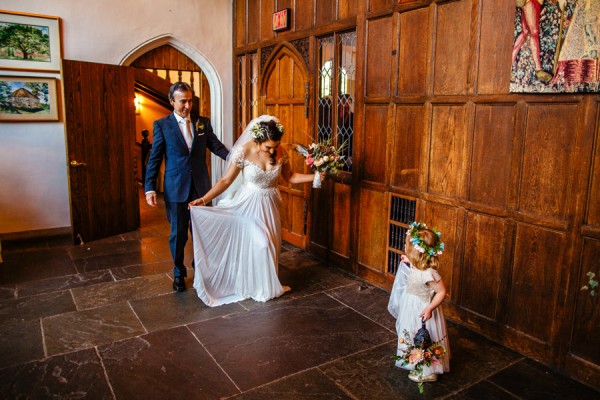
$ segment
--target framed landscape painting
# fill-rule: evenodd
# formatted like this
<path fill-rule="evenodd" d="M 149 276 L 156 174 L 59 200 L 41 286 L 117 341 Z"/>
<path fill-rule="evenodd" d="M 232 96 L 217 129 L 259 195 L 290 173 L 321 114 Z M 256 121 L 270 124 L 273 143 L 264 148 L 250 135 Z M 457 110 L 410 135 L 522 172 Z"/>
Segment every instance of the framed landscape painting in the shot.
<path fill-rule="evenodd" d="M 58 106 L 56 88 L 56 79 L 52 78 L 23 77 L 7 76 L 0 76 L 0 121 L 54 121 L 58 120 Z"/>
<path fill-rule="evenodd" d="M 61 61 L 61 46 L 59 18 L 55 17 L 16 13 L 0 10 L 0 69 L 10 69 L 40 71 L 60 71 Z"/>

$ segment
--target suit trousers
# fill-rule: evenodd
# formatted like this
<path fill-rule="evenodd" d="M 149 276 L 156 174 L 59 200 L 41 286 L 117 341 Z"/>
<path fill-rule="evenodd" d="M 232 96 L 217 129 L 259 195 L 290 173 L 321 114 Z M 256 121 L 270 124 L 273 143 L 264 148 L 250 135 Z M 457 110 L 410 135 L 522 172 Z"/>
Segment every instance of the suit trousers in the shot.
<path fill-rule="evenodd" d="M 184 265 L 184 251 L 188 238 L 188 229 L 191 235 L 190 212 L 188 208 L 188 203 L 200 197 L 195 189 L 193 182 L 186 202 L 165 202 L 167 217 L 171 227 L 169 241 L 169 245 L 174 265 L 174 277 L 187 277 L 187 271 Z M 195 265 L 192 261 L 192 267 Z"/>

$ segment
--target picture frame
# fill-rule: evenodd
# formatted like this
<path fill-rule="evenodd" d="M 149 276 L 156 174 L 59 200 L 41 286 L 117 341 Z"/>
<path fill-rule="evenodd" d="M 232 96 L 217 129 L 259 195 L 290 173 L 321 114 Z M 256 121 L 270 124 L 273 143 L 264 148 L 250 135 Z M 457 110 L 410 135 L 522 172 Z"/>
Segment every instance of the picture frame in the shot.
<path fill-rule="evenodd" d="M 0 69 L 30 71 L 37 71 L 60 72 L 62 56 L 60 30 L 60 17 L 32 14 L 18 13 L 4 10 L 0 10 Z M 29 39 L 26 46 L 16 42 L 16 38 L 25 36 Z"/>
<path fill-rule="evenodd" d="M 50 121 L 57 121 L 59 118 L 59 106 L 57 92 L 57 82 L 55 78 L 39 77 L 9 76 L 0 76 L 0 122 L 4 122 L 8 121 L 15 122 Z"/>

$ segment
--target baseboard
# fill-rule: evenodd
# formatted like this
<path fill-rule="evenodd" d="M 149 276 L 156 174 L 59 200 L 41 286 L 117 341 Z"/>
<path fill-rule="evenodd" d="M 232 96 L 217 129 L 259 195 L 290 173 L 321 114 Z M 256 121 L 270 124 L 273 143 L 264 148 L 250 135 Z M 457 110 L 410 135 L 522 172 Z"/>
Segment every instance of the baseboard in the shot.
<path fill-rule="evenodd" d="M 7 250 L 12 248 L 27 247 L 35 247 L 36 243 L 43 246 L 49 243 L 62 244 L 72 244 L 72 227 L 61 227 L 59 228 L 54 228 L 19 232 L 5 233 L 0 233 L 0 240 L 2 243 L 2 249 Z"/>

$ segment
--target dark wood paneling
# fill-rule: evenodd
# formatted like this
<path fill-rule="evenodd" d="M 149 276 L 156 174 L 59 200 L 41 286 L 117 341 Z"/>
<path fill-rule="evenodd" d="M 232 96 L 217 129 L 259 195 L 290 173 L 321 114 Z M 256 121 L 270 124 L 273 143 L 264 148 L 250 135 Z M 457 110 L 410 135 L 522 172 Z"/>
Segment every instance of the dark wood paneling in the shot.
<path fill-rule="evenodd" d="M 578 290 L 577 295 L 577 302 L 573 319 L 571 343 L 571 352 L 584 359 L 597 365 L 600 365 L 600 346 L 593 344 L 598 342 L 598 330 L 600 326 L 600 313 L 598 288 L 596 288 L 596 296 L 591 296 L 589 291 Z M 600 240 L 590 239 L 585 239 L 582 252 L 582 260 L 577 288 L 581 288 L 585 285 L 589 286 L 587 273 L 591 272 L 595 274 L 595 279 L 598 280 L 600 272 Z"/>
<path fill-rule="evenodd" d="M 368 105 L 365 110 L 365 125 L 370 128 L 365 130 L 364 153 L 364 179 L 371 181 L 384 183 L 386 177 L 387 155 L 388 150 L 387 123 L 389 119 L 389 109 L 387 105 Z"/>
<path fill-rule="evenodd" d="M 411 95 L 421 95 L 425 93 L 428 68 L 427 60 L 429 49 L 429 35 L 424 34 L 424 32 L 429 32 L 429 8 L 425 8 L 403 13 L 400 16 L 399 60 L 398 82 L 397 93 L 398 96 Z"/>
<path fill-rule="evenodd" d="M 463 94 L 467 93 L 467 76 L 469 65 L 470 21 L 471 1 L 454 1 L 438 5 L 437 10 L 437 19 L 434 68 L 434 91 L 436 95 Z M 452 41 L 447 38 L 454 38 Z"/>
<path fill-rule="evenodd" d="M 513 158 L 513 148 L 515 109 L 514 105 L 477 105 L 475 111 L 475 120 L 473 138 L 473 153 L 470 164 L 469 200 L 500 208 L 507 208 L 509 195 L 509 186 L 517 183 L 517 176 L 511 176 L 511 169 Z"/>
<path fill-rule="evenodd" d="M 236 11 L 235 20 L 236 37 L 235 42 L 237 47 L 243 46 L 246 42 L 246 0 L 236 0 L 235 7 L 235 13 Z"/>
<path fill-rule="evenodd" d="M 295 22 L 295 30 L 298 31 L 308 29 L 313 26 L 314 16 L 314 0 L 304 0 L 300 1 L 295 1 L 295 9 L 293 12 L 292 18 L 294 18 Z"/>
<path fill-rule="evenodd" d="M 477 68 L 478 93 L 485 94 L 499 94 L 506 93 L 509 87 L 510 81 L 511 67 L 510 63 L 513 44 L 514 16 L 515 4 L 509 1 L 486 0 L 481 2 L 481 8 L 479 48 L 479 54 Z"/>
<path fill-rule="evenodd" d="M 533 104 L 528 107 L 524 148 L 524 155 L 520 199 L 520 210 L 542 217 L 547 217 L 560 220 L 565 220 L 572 209 L 567 203 L 570 178 L 574 170 L 576 157 L 575 151 L 578 111 L 578 106 L 574 104 Z"/>
<path fill-rule="evenodd" d="M 428 169 L 429 173 L 428 190 L 431 193 L 449 197 L 464 197 L 466 157 L 467 152 L 466 139 L 466 107 L 461 105 L 456 106 L 434 105 L 433 110 L 431 129 L 431 143 Z"/>
<path fill-rule="evenodd" d="M 390 48 L 381 44 L 384 43 L 391 43 L 393 36 L 392 28 L 393 26 L 393 21 L 391 17 L 387 17 L 368 21 L 368 32 L 367 43 L 368 53 L 366 63 L 366 96 L 371 97 L 386 97 L 391 95 L 390 91 L 392 76 L 391 70 L 392 66 L 392 52 Z"/>
<path fill-rule="evenodd" d="M 370 12 L 376 12 L 378 11 L 391 9 L 394 4 L 396 3 L 396 0 L 368 0 L 368 5 L 369 3 L 368 10 Z"/>
<path fill-rule="evenodd" d="M 335 182 L 333 185 L 333 218 L 332 225 L 331 250 L 341 255 L 346 256 L 350 256 L 350 231 L 351 211 L 351 207 L 339 207 L 344 204 L 351 205 L 351 187 L 348 185 Z"/>
<path fill-rule="evenodd" d="M 338 0 L 338 19 L 343 19 L 351 17 L 355 17 L 357 13 L 358 6 L 357 2 L 360 0 Z"/>
<path fill-rule="evenodd" d="M 382 192 L 363 188 L 360 192 L 360 202 L 358 238 L 358 262 L 367 267 L 380 273 L 384 273 L 386 263 L 384 255 L 386 251 L 386 246 L 387 218 L 388 212 L 387 201 L 387 195 Z"/>
<path fill-rule="evenodd" d="M 599 128 L 600 120 L 600 105 L 596 102 L 595 118 L 596 122 L 595 126 L 596 138 L 596 142 L 593 166 L 591 173 L 591 178 L 588 203 L 588 211 L 586 215 L 586 224 L 591 225 L 600 231 L 600 126 Z"/>
<path fill-rule="evenodd" d="M 560 232 L 553 231 L 527 224 L 517 224 L 515 240 L 510 296 L 508 308 L 507 324 L 511 327 L 535 338 L 545 343 L 549 343 L 552 335 L 553 321 L 556 321 L 556 304 L 558 291 L 557 278 L 558 271 L 564 268 L 563 259 L 563 250 L 565 243 L 565 235 Z"/>
<path fill-rule="evenodd" d="M 260 38 L 261 26 L 272 20 L 270 19 L 266 21 L 261 21 L 261 7 L 260 9 L 261 1 L 259 0 L 247 0 L 247 12 L 246 19 L 248 23 L 246 31 L 247 31 L 247 43 L 250 44 L 258 42 Z"/>
<path fill-rule="evenodd" d="M 261 16 L 259 20 L 261 27 L 261 40 L 267 40 L 271 39 L 275 36 L 272 27 L 272 16 L 275 11 L 275 0 L 260 0 L 261 4 Z"/>
<path fill-rule="evenodd" d="M 418 189 L 419 166 L 421 149 L 421 139 L 423 135 L 424 113 L 423 106 L 419 105 L 410 105 L 408 106 L 397 106 L 396 111 L 396 115 L 395 128 L 393 138 L 394 143 L 391 158 L 391 185 L 412 189 Z"/>
<path fill-rule="evenodd" d="M 317 0 L 316 3 L 316 21 L 317 25 L 323 25 L 332 22 L 336 21 L 336 0 Z"/>
<path fill-rule="evenodd" d="M 464 246 L 464 260 L 461 268 L 460 305 L 468 309 L 492 319 L 496 319 L 498 306 L 501 301 L 500 294 L 500 286 L 504 267 L 506 225 L 503 219 L 497 218 L 475 213 L 468 213 L 466 224 Z"/>

